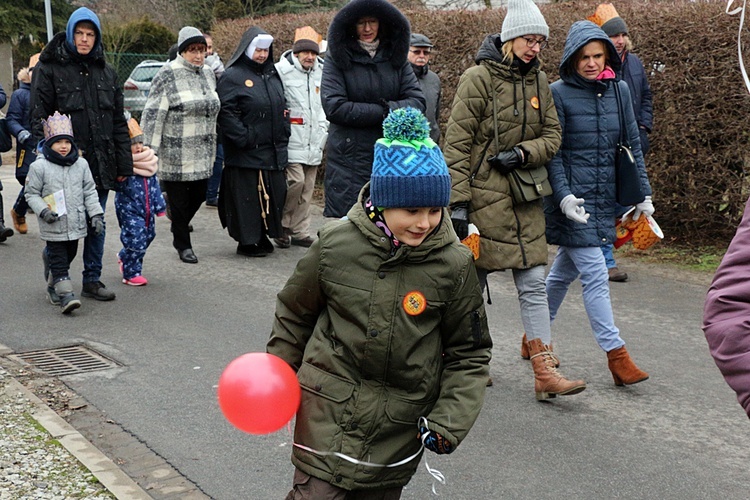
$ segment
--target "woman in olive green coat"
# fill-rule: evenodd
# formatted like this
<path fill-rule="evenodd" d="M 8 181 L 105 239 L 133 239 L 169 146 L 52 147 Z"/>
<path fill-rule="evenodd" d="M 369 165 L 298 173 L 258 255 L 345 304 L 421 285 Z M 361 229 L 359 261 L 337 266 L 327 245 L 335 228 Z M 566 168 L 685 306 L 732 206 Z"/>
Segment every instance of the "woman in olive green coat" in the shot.
<path fill-rule="evenodd" d="M 460 79 L 445 137 L 445 157 L 452 176 L 451 208 L 454 226 L 459 237 L 464 238 L 469 221 L 478 228 L 480 235 L 480 254 L 476 263 L 481 285 L 486 288 L 488 273 L 511 268 L 518 293 L 522 320 L 529 343 L 523 338 L 524 347 L 533 347 L 533 353 L 523 355 L 534 358 L 535 390 L 538 399 L 578 393 L 586 388 L 583 380 L 568 381 L 556 370 L 557 360 L 548 350 L 551 339 L 549 312 L 544 277 L 548 255 L 542 199 L 524 203 L 513 203 L 508 175 L 513 170 L 544 166 L 553 158 L 561 143 L 561 130 L 546 74 L 540 70 L 539 52 L 547 45 L 548 28 L 541 13 L 531 0 L 510 0 L 501 33 L 487 36 L 480 47 L 476 60 L 477 65 L 467 70 Z"/>

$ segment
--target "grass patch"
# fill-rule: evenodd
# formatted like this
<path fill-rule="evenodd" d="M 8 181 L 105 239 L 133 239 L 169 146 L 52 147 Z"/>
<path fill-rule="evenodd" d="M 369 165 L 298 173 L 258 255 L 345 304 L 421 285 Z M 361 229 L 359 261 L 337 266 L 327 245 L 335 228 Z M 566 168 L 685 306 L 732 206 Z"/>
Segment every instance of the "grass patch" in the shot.
<path fill-rule="evenodd" d="M 726 252 L 726 248 L 710 246 L 698 246 L 680 245 L 662 242 L 656 244 L 648 250 L 637 250 L 630 244 L 626 244 L 615 252 L 615 259 L 619 256 L 638 259 L 646 262 L 658 264 L 668 264 L 677 267 L 702 272 L 715 272 Z"/>

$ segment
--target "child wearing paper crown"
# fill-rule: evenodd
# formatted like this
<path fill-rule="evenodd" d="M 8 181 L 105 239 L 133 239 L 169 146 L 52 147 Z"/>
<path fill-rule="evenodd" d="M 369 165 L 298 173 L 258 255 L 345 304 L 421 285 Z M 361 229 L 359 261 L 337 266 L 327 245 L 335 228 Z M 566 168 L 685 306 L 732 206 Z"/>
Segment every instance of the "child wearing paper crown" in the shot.
<path fill-rule="evenodd" d="M 118 190 L 115 196 L 115 208 L 121 230 L 120 237 L 123 247 L 118 254 L 118 261 L 124 284 L 135 286 L 147 285 L 148 281 L 142 274 L 143 259 L 148 247 L 155 237 L 155 217 L 165 215 L 166 207 L 157 176 L 158 159 L 151 148 L 143 145 L 143 133 L 138 123 L 134 118 L 129 118 L 128 123 L 133 159 L 133 176 L 118 179 Z"/>
<path fill-rule="evenodd" d="M 43 253 L 44 273 L 47 284 L 47 294 L 51 303 L 60 306 L 63 313 L 67 314 L 81 306 L 80 300 L 74 295 L 69 273 L 70 264 L 77 254 L 78 240 L 87 236 L 87 212 L 90 219 L 91 227 L 98 236 L 105 228 L 103 214 L 93 178 L 86 160 L 80 155 L 74 140 L 70 117 L 56 112 L 42 123 L 44 136 L 41 147 L 42 154 L 30 165 L 25 188 L 25 198 L 30 208 L 38 215 L 40 236 L 47 243 Z"/>
<path fill-rule="evenodd" d="M 371 181 L 361 189 L 358 201 L 343 219 L 326 224 L 277 298 L 275 320 L 267 351 L 287 361 L 296 372 L 303 391 L 295 426 L 292 462 L 296 467 L 290 499 L 337 498 L 350 492 L 367 491 L 374 498 L 397 498 L 415 472 L 424 447 L 439 454 L 452 452 L 465 439 L 482 406 L 490 358 L 491 343 L 481 293 L 470 250 L 458 241 L 446 210 L 450 198 L 451 180 L 441 151 L 429 137 L 429 123 L 419 111 L 410 108 L 391 111 L 383 124 L 385 137 L 376 142 Z"/>

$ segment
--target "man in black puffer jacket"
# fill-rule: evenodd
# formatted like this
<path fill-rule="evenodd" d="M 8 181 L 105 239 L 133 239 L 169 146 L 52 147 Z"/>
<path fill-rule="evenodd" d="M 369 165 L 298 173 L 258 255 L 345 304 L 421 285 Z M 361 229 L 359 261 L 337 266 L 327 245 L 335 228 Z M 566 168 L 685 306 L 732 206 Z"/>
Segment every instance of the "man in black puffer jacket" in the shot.
<path fill-rule="evenodd" d="M 76 141 L 84 158 L 88 161 L 97 189 L 101 206 L 105 209 L 109 191 L 116 188 L 117 178 L 133 175 L 132 158 L 127 124 L 123 112 L 123 94 L 115 69 L 105 61 L 100 22 L 96 14 L 82 6 L 70 15 L 65 32 L 57 33 L 43 50 L 34 72 L 31 93 L 32 133 L 35 141 L 43 140 L 42 121 L 56 111 L 70 116 Z M 103 231 L 97 236 L 90 227 L 84 242 L 83 296 L 101 300 L 113 300 L 116 295 L 100 282 L 105 236 Z"/>

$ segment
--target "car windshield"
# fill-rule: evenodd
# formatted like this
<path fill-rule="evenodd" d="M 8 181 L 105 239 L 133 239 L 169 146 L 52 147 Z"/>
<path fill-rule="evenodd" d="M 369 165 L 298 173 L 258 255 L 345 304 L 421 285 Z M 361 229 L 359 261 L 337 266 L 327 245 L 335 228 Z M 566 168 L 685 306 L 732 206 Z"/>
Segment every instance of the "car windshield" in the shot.
<path fill-rule="evenodd" d="M 132 80 L 140 82 L 150 82 L 154 77 L 161 67 L 162 66 L 144 66 L 135 68 L 130 76 Z"/>

